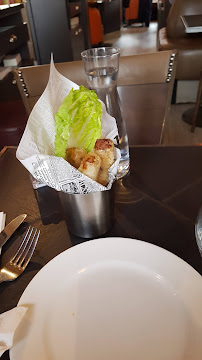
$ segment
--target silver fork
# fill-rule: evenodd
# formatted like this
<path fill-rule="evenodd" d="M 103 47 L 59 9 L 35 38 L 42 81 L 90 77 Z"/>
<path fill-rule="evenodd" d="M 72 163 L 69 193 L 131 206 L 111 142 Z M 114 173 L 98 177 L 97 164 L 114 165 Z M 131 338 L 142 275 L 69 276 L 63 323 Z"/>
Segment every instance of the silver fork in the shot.
<path fill-rule="evenodd" d="M 36 229 L 34 231 L 34 228 L 30 226 L 29 227 L 22 240 L 16 252 L 9 262 L 0 270 L 0 282 L 9 281 L 15 280 L 18 276 L 20 276 L 27 266 L 32 256 L 36 246 L 40 233 L 41 232 Z"/>

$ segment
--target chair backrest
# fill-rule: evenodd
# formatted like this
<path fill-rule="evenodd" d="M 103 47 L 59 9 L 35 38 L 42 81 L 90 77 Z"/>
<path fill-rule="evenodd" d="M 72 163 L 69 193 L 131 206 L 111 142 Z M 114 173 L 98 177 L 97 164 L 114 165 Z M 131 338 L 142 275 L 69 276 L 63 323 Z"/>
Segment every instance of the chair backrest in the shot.
<path fill-rule="evenodd" d="M 139 2 L 139 0 L 130 0 L 129 5 L 128 9 L 127 7 L 125 11 L 125 16 L 126 20 L 134 20 L 138 18 Z"/>
<path fill-rule="evenodd" d="M 102 22 L 101 17 L 99 10 L 95 7 L 91 7 L 89 3 L 88 9 L 89 21 L 89 25 L 90 35 L 91 45 L 95 45 L 100 43 L 103 42 L 104 36 L 104 30 Z"/>
<path fill-rule="evenodd" d="M 173 61 L 173 53 L 175 59 L 177 52 L 173 50 L 168 50 L 170 51 L 166 51 L 151 53 L 141 54 L 129 56 L 124 56 L 120 58 L 120 62 L 118 80 L 118 85 L 132 85 L 141 84 L 162 83 L 174 81 L 173 75 L 175 71 L 175 65 L 176 61 Z"/>
<path fill-rule="evenodd" d="M 175 60 L 176 56 L 173 57 L 172 54 L 176 55 L 176 52 L 172 51 L 164 51 L 153 53 L 133 55 L 120 57 L 120 63 L 118 81 L 118 85 L 129 85 L 153 83 L 163 83 L 167 82 L 170 90 L 170 94 L 168 99 L 168 103 L 170 102 L 175 74 L 176 61 Z M 14 70 L 14 75 L 25 107 L 28 114 L 29 115 L 33 107 L 45 89 L 49 76 L 50 65 L 40 65 L 38 66 L 22 67 Z M 82 61 L 72 61 L 74 62 L 59 63 L 55 65 L 58 71 L 63 75 L 77 84 L 87 87 L 87 83 Z"/>
<path fill-rule="evenodd" d="M 167 36 L 170 38 L 178 38 L 186 36 L 185 30 L 180 16 L 183 15 L 197 15 L 202 13 L 202 1 L 200 0 L 173 0 L 173 2 L 168 15 L 167 19 L 166 28 Z"/>

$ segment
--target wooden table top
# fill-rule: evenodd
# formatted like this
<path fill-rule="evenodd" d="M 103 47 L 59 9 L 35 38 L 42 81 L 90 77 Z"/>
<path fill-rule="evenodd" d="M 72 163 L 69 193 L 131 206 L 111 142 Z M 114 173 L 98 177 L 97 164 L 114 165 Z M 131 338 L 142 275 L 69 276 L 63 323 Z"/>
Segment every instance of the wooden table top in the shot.
<path fill-rule="evenodd" d="M 202 146 L 162 146 L 136 146 L 130 148 L 131 167 L 130 174 L 115 183 L 115 218 L 113 226 L 103 237 L 125 237 L 139 239 L 159 246 L 175 254 L 184 260 L 202 275 L 202 260 L 195 239 L 194 227 L 196 219 L 202 200 L 202 150 Z M 0 284 L 0 313 L 15 307 L 25 288 L 39 270 L 58 254 L 72 246 L 88 240 L 77 237 L 68 233 L 65 220 L 62 213 L 57 192 L 51 188 L 45 187 L 33 190 L 28 172 L 16 158 L 16 148 L 3 148 L 0 157 L 0 211 L 4 211 L 7 215 L 7 223 L 20 214 L 25 212 L 28 216 L 26 221 L 41 230 L 41 235 L 31 262 L 21 276 L 13 282 Z M 3 266 L 9 258 L 11 249 L 17 246 L 16 240 L 18 235 L 22 233 L 24 226 L 23 224 L 3 247 L 2 252 L 1 266 Z M 9 360 L 9 355 L 7 351 L 2 355 L 2 360 Z"/>

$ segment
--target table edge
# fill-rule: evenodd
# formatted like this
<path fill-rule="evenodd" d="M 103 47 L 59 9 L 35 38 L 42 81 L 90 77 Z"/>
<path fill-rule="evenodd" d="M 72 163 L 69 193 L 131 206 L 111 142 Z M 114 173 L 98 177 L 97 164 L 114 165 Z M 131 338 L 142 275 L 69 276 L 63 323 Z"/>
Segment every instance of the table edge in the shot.
<path fill-rule="evenodd" d="M 13 149 L 11 148 L 16 149 L 17 149 L 17 146 L 4 146 L 0 151 L 0 157 L 3 156 L 3 155 L 9 148 Z"/>

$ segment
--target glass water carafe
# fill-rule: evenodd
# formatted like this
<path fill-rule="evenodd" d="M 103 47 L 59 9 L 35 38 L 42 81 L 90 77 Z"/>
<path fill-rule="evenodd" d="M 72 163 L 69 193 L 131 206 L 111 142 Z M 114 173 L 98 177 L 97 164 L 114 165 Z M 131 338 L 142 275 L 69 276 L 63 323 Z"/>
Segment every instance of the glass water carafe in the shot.
<path fill-rule="evenodd" d="M 129 169 L 129 153 L 128 138 L 126 129 L 126 125 L 121 113 L 120 105 L 120 101 L 117 89 L 117 82 L 119 66 L 120 50 L 117 48 L 112 48 L 103 47 L 99 48 L 94 48 L 83 51 L 81 54 L 83 62 L 89 88 L 95 90 L 99 99 L 104 102 L 107 112 L 116 119 L 119 136 L 117 140 L 117 145 L 121 153 L 121 157 L 118 169 L 117 178 L 121 178 L 128 173 Z"/>

